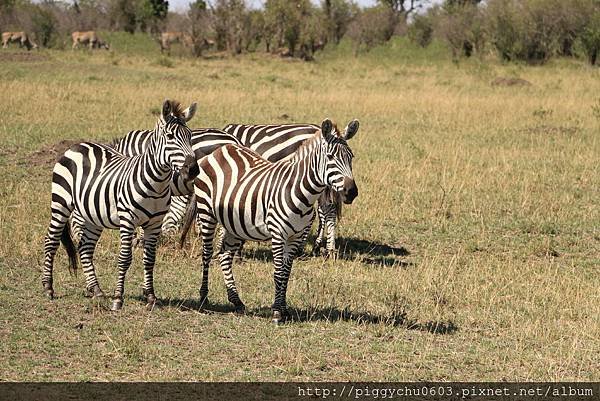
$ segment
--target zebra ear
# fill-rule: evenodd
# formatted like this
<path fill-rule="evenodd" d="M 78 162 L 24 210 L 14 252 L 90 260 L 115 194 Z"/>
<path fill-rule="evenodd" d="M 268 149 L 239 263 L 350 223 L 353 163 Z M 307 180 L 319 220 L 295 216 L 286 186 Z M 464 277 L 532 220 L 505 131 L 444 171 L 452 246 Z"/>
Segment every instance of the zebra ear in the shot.
<path fill-rule="evenodd" d="M 355 119 L 349 123 L 345 130 L 345 139 L 348 140 L 352 138 L 357 132 L 359 128 L 359 121 Z"/>
<path fill-rule="evenodd" d="M 333 122 L 329 119 L 324 119 L 321 125 L 321 130 L 323 137 L 327 139 L 331 136 L 333 127 Z"/>
<path fill-rule="evenodd" d="M 166 99 L 163 104 L 162 111 L 162 117 L 164 121 L 166 121 L 171 113 L 172 113 L 172 106 L 171 102 L 167 99 Z"/>
<path fill-rule="evenodd" d="M 197 103 L 193 102 L 185 111 L 184 109 L 183 115 L 186 122 L 191 120 L 194 116 L 196 112 L 197 108 Z"/>

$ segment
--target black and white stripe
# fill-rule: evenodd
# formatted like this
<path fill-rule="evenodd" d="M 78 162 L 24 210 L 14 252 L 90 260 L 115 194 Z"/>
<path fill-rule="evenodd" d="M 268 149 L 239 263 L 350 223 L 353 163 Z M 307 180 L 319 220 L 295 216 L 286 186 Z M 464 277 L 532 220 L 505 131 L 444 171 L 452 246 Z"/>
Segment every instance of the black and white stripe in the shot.
<path fill-rule="evenodd" d="M 208 270 L 213 251 L 213 241 L 217 223 L 227 230 L 220 255 L 220 262 L 226 285 L 229 299 L 239 311 L 245 308 L 237 291 L 232 270 L 232 256 L 244 240 L 262 241 L 271 239 L 274 265 L 275 297 L 273 308 L 273 320 L 278 323 L 286 318 L 286 291 L 293 260 L 306 232 L 314 217 L 314 204 L 328 186 L 339 192 L 344 203 L 351 203 L 359 193 L 352 175 L 352 152 L 346 142 L 358 131 L 358 121 L 351 122 L 342 135 L 330 120 L 324 120 L 320 129 L 310 138 L 287 160 L 272 163 L 250 149 L 236 145 L 224 146 L 199 162 L 200 173 L 195 181 L 195 194 L 203 244 L 202 264 L 203 272 L 200 292 L 201 300 L 205 300 L 208 294 Z M 194 213 L 188 213 L 183 234 L 187 232 L 193 220 Z"/>
<path fill-rule="evenodd" d="M 192 149 L 197 160 L 211 153 L 220 146 L 231 143 L 241 144 L 236 138 L 225 132 L 217 129 L 207 128 L 192 130 L 191 139 Z M 172 192 L 173 196 L 169 210 L 165 216 L 161 226 L 161 230 L 163 234 L 171 235 L 176 233 L 179 229 L 187 207 L 189 196 L 192 192 L 192 188 L 180 188 L 172 187 Z M 134 156 L 142 154 L 148 146 L 153 133 L 151 130 L 135 130 L 130 132 L 122 138 L 114 140 L 111 145 L 114 149 L 126 156 Z M 72 231 L 75 238 L 80 238 L 84 223 L 83 219 L 76 210 L 72 216 Z"/>
<path fill-rule="evenodd" d="M 297 123 L 293 124 L 266 124 L 254 125 L 232 124 L 226 126 L 222 129 L 239 139 L 243 145 L 253 150 L 269 161 L 274 162 L 290 158 L 302 144 L 306 140 L 312 137 L 320 127 L 314 124 L 306 124 Z M 326 257 L 335 252 L 336 221 L 341 217 L 342 205 L 338 195 L 328 187 L 324 194 L 318 200 L 318 214 L 319 226 L 313 249 L 313 255 L 317 255 L 322 252 Z M 327 238 L 324 252 L 322 250 L 323 238 Z"/>
<path fill-rule="evenodd" d="M 191 132 L 186 123 L 193 117 L 196 109 L 195 103 L 183 112 L 177 102 L 165 101 L 161 115 L 154 130 L 150 135 L 146 149 L 138 156 L 128 157 L 109 146 L 90 142 L 85 142 L 72 146 L 58 161 L 53 169 L 52 186 L 51 219 L 44 246 L 45 258 L 42 282 L 47 295 L 52 298 L 54 294 L 52 273 L 54 257 L 60 242 L 64 243 L 69 256 L 71 270 L 76 268 L 77 258 L 67 222 L 74 209 L 81 216 L 84 222 L 79 248 L 79 254 L 86 278 L 86 289 L 91 295 L 104 296 L 96 277 L 93 262 L 93 254 L 101 232 L 106 228 L 119 230 L 121 242 L 118 263 L 119 272 L 112 308 L 117 311 L 123 304 L 125 276 L 132 259 L 132 242 L 136 227 L 141 226 L 144 230 L 144 290 L 149 306 L 154 305 L 153 271 L 155 260 L 155 251 L 162 221 L 169 207 L 173 187 L 180 188 L 190 187 L 189 183 L 198 173 L 198 167 L 191 145 Z"/>

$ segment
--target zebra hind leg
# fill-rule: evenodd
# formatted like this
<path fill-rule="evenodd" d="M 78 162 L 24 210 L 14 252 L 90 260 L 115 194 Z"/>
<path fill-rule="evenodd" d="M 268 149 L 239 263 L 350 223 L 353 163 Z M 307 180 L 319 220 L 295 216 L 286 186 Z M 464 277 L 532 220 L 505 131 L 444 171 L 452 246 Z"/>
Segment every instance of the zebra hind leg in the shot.
<path fill-rule="evenodd" d="M 218 234 L 216 236 L 216 241 L 214 247 L 216 249 L 220 251 L 224 242 L 224 239 L 227 233 L 224 227 L 220 226 L 218 230 Z M 234 258 L 238 258 L 241 261 L 243 258 L 242 252 L 245 241 L 241 241 L 240 245 L 238 246 L 236 251 L 234 253 Z"/>
<path fill-rule="evenodd" d="M 213 243 L 217 226 L 217 222 L 214 216 L 200 210 L 197 217 L 197 222 L 200 223 L 200 235 L 202 238 L 202 279 L 199 291 L 201 305 L 205 303 L 207 300 L 209 289 L 209 270 L 210 264 L 213 254 Z"/>
<path fill-rule="evenodd" d="M 335 206 L 334 204 L 330 204 L 326 206 L 325 215 L 326 237 L 327 237 L 326 252 L 323 256 L 337 258 L 337 252 L 335 244 L 336 238 L 336 224 L 337 220 Z"/>
<path fill-rule="evenodd" d="M 234 256 L 243 244 L 243 241 L 234 237 L 226 232 L 223 238 L 220 253 L 219 252 L 220 264 L 227 290 L 228 300 L 234 305 L 236 313 L 243 313 L 245 310 L 245 305 L 241 300 L 237 289 L 235 283 L 232 266 Z"/>
<path fill-rule="evenodd" d="M 42 283 L 46 296 L 50 299 L 54 299 L 53 278 L 53 266 L 55 256 L 61 241 L 65 246 L 69 256 L 69 269 L 74 270 L 77 264 L 77 257 L 75 248 L 70 237 L 69 217 L 72 211 L 72 207 L 65 207 L 64 203 L 69 204 L 71 202 L 59 202 L 53 201 L 51 208 L 51 219 L 47 234 L 44 240 L 44 252 L 45 256 Z"/>
<path fill-rule="evenodd" d="M 84 225 L 80 227 L 81 230 L 79 246 L 79 254 L 84 274 L 86 278 L 86 297 L 100 298 L 105 296 L 104 292 L 101 289 L 98 281 L 93 263 L 93 256 L 97 243 L 102 232 L 102 228 L 96 227 L 90 227 Z"/>
<path fill-rule="evenodd" d="M 323 239 L 325 232 L 325 225 L 326 227 L 325 218 L 325 214 L 321 205 L 319 205 L 318 209 L 318 220 L 319 222 L 316 236 L 312 252 L 313 256 L 320 256 L 321 250 L 323 243 Z"/>

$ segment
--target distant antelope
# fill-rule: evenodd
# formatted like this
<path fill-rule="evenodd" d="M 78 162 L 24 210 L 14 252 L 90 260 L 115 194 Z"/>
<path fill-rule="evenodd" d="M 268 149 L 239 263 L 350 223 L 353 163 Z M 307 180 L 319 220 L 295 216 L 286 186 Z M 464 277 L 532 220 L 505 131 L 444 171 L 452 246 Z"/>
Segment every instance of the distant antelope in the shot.
<path fill-rule="evenodd" d="M 75 49 L 79 47 L 79 43 L 89 47 L 89 49 L 100 48 L 110 49 L 109 44 L 101 40 L 98 36 L 95 31 L 88 31 L 84 32 L 76 31 L 72 33 L 72 39 L 73 43 L 72 45 L 72 49 Z"/>
<path fill-rule="evenodd" d="M 37 44 L 34 43 L 26 32 L 20 31 L 22 32 L 6 32 L 2 33 L 2 48 L 8 48 L 9 43 L 14 42 L 19 43 L 20 48 L 26 47 L 29 50 L 38 48 Z"/>
<path fill-rule="evenodd" d="M 172 44 L 179 43 L 187 47 L 191 47 L 193 43 L 191 36 L 189 34 L 181 32 L 163 32 L 160 37 L 161 52 L 167 51 L 169 54 Z"/>

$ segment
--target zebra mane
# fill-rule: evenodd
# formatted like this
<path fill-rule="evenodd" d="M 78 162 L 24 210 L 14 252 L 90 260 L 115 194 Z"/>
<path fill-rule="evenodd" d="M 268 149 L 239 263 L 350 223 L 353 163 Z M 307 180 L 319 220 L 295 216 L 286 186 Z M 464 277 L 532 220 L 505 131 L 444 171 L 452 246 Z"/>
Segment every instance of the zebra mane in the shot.
<path fill-rule="evenodd" d="M 305 140 L 300 146 L 294 153 L 292 159 L 297 157 L 297 156 L 302 154 L 306 148 L 308 148 L 313 145 L 313 143 L 323 137 L 321 129 L 315 131 L 313 136 Z M 335 135 L 334 141 L 341 141 L 346 142 L 342 134 L 335 123 L 333 123 L 332 133 Z"/>
<path fill-rule="evenodd" d="M 180 102 L 179 102 L 175 100 L 168 100 L 171 106 L 171 113 L 174 117 L 182 119 L 184 118 L 184 110 Z"/>
<path fill-rule="evenodd" d="M 112 138 L 108 144 L 111 148 L 117 149 L 118 148 L 121 141 L 122 139 L 123 141 L 124 137 L 114 137 L 113 140 Z"/>

